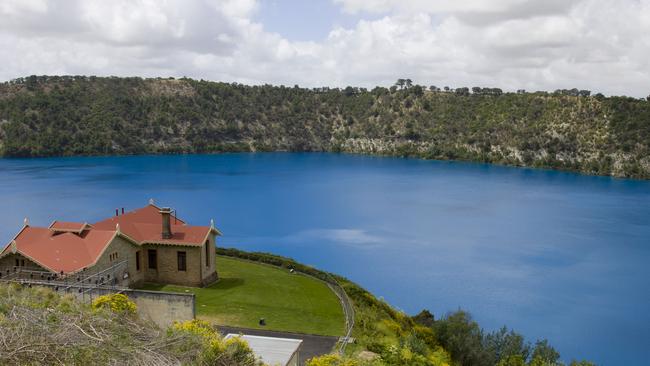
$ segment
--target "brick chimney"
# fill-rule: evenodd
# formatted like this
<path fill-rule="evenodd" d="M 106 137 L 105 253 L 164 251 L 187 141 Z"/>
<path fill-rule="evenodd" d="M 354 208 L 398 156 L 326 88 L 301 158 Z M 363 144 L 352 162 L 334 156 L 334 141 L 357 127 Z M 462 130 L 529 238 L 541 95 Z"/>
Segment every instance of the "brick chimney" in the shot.
<path fill-rule="evenodd" d="M 172 238 L 171 224 L 170 220 L 171 212 L 171 208 L 167 207 L 162 207 L 159 212 L 162 216 L 162 238 L 164 239 L 168 239 Z"/>

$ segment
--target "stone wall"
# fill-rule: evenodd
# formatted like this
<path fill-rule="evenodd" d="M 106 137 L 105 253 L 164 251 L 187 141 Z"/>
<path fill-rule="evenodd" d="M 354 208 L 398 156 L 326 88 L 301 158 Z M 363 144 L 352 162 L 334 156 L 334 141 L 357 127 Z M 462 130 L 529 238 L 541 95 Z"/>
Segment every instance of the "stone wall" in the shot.
<path fill-rule="evenodd" d="M 150 319 L 163 328 L 167 327 L 175 321 L 183 321 L 195 319 L 195 298 L 194 294 L 184 294 L 163 292 L 136 290 L 126 290 L 122 292 L 137 304 L 139 315 Z"/>
<path fill-rule="evenodd" d="M 127 260 L 128 264 L 129 286 L 139 286 L 145 281 L 144 268 L 142 260 L 143 252 L 142 248 L 123 238 L 118 236 L 117 235 L 106 248 L 97 261 L 96 264 L 89 269 L 92 273 L 96 273 L 111 267 L 122 261 Z M 140 266 L 139 271 L 136 265 L 136 256 L 138 251 L 140 251 Z M 113 260 L 111 254 L 117 254 Z"/>
<path fill-rule="evenodd" d="M 81 293 L 78 288 L 71 288 L 67 291 L 62 290 L 65 287 L 55 282 L 49 283 L 37 281 L 32 281 L 34 286 L 40 286 L 49 288 L 54 290 L 56 288 L 60 294 L 70 294 L 82 301 L 90 302 L 100 296 L 119 292 L 126 295 L 137 305 L 138 313 L 141 317 L 151 320 L 163 329 L 167 328 L 175 321 L 185 321 L 195 319 L 195 295 L 193 294 L 152 291 L 129 289 L 119 289 L 115 290 L 106 288 L 83 288 Z M 29 281 L 24 282 L 25 286 Z"/>
<path fill-rule="evenodd" d="M 4 277 L 8 269 L 10 272 L 14 270 L 16 263 L 17 258 L 20 266 L 24 260 L 24 268 L 32 270 L 41 270 L 46 271 L 42 267 L 19 253 L 9 254 L 2 258 L 0 258 L 0 271 Z"/>
<path fill-rule="evenodd" d="M 216 267 L 216 237 L 213 233 L 208 236 L 208 240 L 203 246 L 201 252 L 201 271 L 202 285 L 205 286 L 210 284 L 214 282 L 218 279 L 218 273 Z M 206 254 L 210 256 L 206 259 Z M 208 264 L 210 264 L 206 267 L 206 260 Z M 206 252 L 206 244 L 207 245 L 207 254 Z"/>
<path fill-rule="evenodd" d="M 204 286 L 217 280 L 216 267 L 216 251 L 214 235 L 210 235 L 208 241 L 199 247 L 193 246 L 161 245 L 153 245 L 151 244 L 143 245 L 141 249 L 142 252 L 141 263 L 144 267 L 144 281 L 146 282 L 181 285 L 186 286 Z M 156 250 L 157 260 L 157 268 L 153 269 L 149 267 L 148 250 Z M 178 252 L 186 252 L 186 271 L 179 271 L 178 266 Z M 210 255 L 206 263 L 206 254 Z M 206 244 L 207 248 L 208 253 L 206 253 Z"/>
<path fill-rule="evenodd" d="M 163 245 L 144 245 L 142 248 L 145 261 L 145 281 L 148 282 L 189 286 L 198 286 L 202 285 L 200 268 L 201 264 L 201 253 L 200 247 Z M 186 271 L 179 271 L 178 266 L 178 252 L 186 252 Z M 155 269 L 149 268 L 148 250 L 156 250 L 157 261 L 157 265 Z"/>

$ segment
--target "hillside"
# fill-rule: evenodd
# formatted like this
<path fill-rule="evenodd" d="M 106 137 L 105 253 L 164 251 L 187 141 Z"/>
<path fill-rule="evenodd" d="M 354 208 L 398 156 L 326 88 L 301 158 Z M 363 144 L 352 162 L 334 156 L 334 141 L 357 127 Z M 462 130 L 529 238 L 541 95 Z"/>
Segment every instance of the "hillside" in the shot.
<path fill-rule="evenodd" d="M 91 306 L 77 301 L 72 295 L 62 296 L 48 289 L 0 283 L 0 364 L 35 365 L 47 364 L 84 365 L 248 365 L 258 365 L 246 343 L 234 340 L 224 340 L 209 323 L 199 320 L 177 323 L 165 331 L 139 318 L 135 312 L 135 305 L 122 295 L 96 299 Z M 337 354 L 326 355 L 308 362 L 308 366 L 387 366 L 391 365 L 442 366 L 564 366 L 557 351 L 544 339 L 531 344 L 521 335 L 504 327 L 498 331 L 486 332 L 466 312 L 459 310 L 436 319 L 426 310 L 412 317 L 400 312 L 351 281 L 296 262 L 292 259 L 264 253 L 252 253 L 219 248 L 220 254 L 292 269 L 325 281 L 335 281 L 342 286 L 352 303 L 354 310 L 353 342 L 346 347 L 343 357 Z M 594 366 L 589 361 L 573 362 L 569 366 Z"/>
<path fill-rule="evenodd" d="M 560 355 L 549 343 L 546 339 L 537 340 L 533 345 L 520 334 L 505 327 L 493 332 L 483 330 L 470 314 L 460 309 L 437 318 L 426 309 L 413 317 L 397 310 L 387 303 L 348 279 L 299 263 L 292 259 L 268 253 L 246 252 L 231 248 L 216 248 L 220 255 L 254 261 L 297 271 L 342 287 L 352 304 L 354 319 L 351 335 L 354 341 L 345 347 L 342 357 L 338 354 L 326 355 L 308 362 L 307 366 L 388 366 L 393 365 L 416 366 L 566 366 L 560 359 Z M 568 366 L 595 366 L 589 361 L 571 361 Z"/>
<path fill-rule="evenodd" d="M 214 365 L 225 366 L 240 365 L 253 366 L 260 365 L 247 344 L 237 340 L 224 340 L 211 325 L 200 321 L 189 321 L 175 324 L 165 331 L 154 324 L 139 318 L 135 312 L 136 306 L 123 295 L 110 295 L 98 298 L 90 305 L 80 302 L 72 295 L 61 295 L 45 288 L 0 283 L 0 365 Z"/>
<path fill-rule="evenodd" d="M 400 90 L 379 87 L 369 91 L 357 88 L 335 89 L 307 89 L 295 87 L 257 86 L 179 79 L 104 78 L 92 77 L 39 77 L 35 76 L 0 84 L 0 155 L 7 157 L 164 153 L 192 153 L 234 151 L 324 151 L 418 157 L 430 159 L 455 159 L 523 166 L 565 169 L 594 174 L 650 179 L 650 102 L 633 98 L 594 96 L 569 91 L 554 93 L 502 93 L 497 89 L 486 89 L 472 93 L 462 87 L 453 92 L 429 91 L 417 86 Z"/>

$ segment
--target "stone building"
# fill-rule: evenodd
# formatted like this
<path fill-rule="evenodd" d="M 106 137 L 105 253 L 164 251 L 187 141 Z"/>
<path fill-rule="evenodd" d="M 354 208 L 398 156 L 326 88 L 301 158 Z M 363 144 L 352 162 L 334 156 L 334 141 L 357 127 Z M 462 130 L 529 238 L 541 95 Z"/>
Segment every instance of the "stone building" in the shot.
<path fill-rule="evenodd" d="M 80 272 L 96 273 L 120 264 L 124 266 L 123 277 L 130 287 L 137 287 L 146 282 L 190 286 L 205 286 L 217 280 L 216 259 L 216 237 L 221 235 L 212 222 L 209 226 L 192 226 L 176 216 L 175 212 L 169 208 L 159 208 L 151 202 L 147 206 L 128 212 L 116 210 L 115 216 L 95 223 L 54 221 L 49 227 L 32 227 L 26 220 L 23 227 L 14 238 L 0 253 L 0 274 L 28 268 L 64 276 Z"/>

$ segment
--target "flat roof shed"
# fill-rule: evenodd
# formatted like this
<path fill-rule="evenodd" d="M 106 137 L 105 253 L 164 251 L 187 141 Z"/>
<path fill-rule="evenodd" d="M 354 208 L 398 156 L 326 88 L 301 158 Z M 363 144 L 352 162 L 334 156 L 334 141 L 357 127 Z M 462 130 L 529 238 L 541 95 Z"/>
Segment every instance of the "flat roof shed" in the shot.
<path fill-rule="evenodd" d="M 300 347 L 303 341 L 299 339 L 294 339 L 270 337 L 241 334 L 231 334 L 226 334 L 225 339 L 229 339 L 234 337 L 238 337 L 246 341 L 256 356 L 262 360 L 265 364 L 287 366 L 297 366 L 299 357 Z"/>

